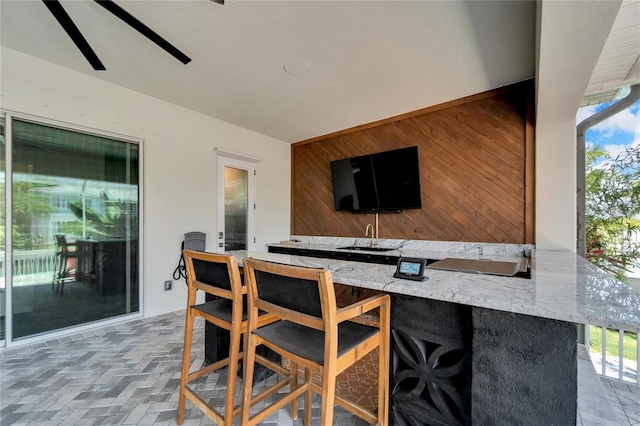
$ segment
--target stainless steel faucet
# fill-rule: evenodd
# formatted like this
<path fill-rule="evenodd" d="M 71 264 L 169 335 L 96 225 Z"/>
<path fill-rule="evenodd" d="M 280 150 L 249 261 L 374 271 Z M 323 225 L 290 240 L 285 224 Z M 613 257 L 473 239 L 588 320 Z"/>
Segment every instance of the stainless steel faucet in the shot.
<path fill-rule="evenodd" d="M 378 213 L 376 213 L 375 216 L 375 227 L 371 224 L 367 224 L 365 231 L 365 236 L 369 236 L 369 230 L 371 230 L 371 239 L 370 246 L 373 247 L 377 247 L 378 231 Z"/>

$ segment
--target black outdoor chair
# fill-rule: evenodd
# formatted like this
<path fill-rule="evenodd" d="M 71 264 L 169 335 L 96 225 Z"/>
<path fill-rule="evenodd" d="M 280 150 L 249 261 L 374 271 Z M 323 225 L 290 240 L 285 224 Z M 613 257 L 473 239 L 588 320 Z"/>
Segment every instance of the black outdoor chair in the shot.
<path fill-rule="evenodd" d="M 78 257 L 78 253 L 75 251 L 76 243 L 67 243 L 66 238 L 63 234 L 56 234 L 56 240 L 57 246 L 55 268 L 52 283 L 52 289 L 57 289 L 61 297 L 64 291 L 64 283 L 70 281 L 76 281 L 76 265 Z"/>

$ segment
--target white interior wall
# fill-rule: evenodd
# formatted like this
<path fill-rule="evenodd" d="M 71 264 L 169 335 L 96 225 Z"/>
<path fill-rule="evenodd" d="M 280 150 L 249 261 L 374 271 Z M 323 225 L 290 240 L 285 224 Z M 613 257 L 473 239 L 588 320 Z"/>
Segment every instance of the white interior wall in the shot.
<path fill-rule="evenodd" d="M 290 144 L 94 78 L 3 47 L 1 51 L 0 98 L 4 109 L 142 139 L 144 154 L 143 208 L 144 234 L 142 258 L 144 295 L 143 308 L 145 316 L 153 316 L 185 308 L 186 288 L 182 282 L 174 284 L 174 290 L 164 292 L 163 281 L 171 279 L 180 255 L 180 245 L 185 232 L 198 231 L 207 233 L 207 250 L 214 251 L 216 224 L 217 163 L 214 146 L 261 158 L 257 164 L 256 225 L 257 249 L 266 250 L 264 244 L 290 238 Z"/>

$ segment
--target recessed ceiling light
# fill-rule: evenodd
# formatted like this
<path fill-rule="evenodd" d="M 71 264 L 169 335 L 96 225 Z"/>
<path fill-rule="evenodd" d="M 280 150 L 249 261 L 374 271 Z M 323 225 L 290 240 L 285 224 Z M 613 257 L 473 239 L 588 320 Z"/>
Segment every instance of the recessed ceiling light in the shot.
<path fill-rule="evenodd" d="M 298 76 L 302 75 L 308 72 L 310 68 L 310 64 L 303 59 L 299 58 L 290 58 L 285 61 L 283 68 L 287 73 L 291 75 Z"/>

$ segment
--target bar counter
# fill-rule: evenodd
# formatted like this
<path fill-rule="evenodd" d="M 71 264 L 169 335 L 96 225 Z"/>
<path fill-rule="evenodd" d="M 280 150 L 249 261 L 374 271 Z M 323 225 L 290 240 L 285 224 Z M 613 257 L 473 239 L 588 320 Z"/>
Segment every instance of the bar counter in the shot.
<path fill-rule="evenodd" d="M 529 425 L 552 424 L 577 424 L 577 324 L 591 324 L 638 332 L 640 328 L 640 294 L 623 283 L 605 274 L 587 261 L 571 252 L 538 250 L 526 245 L 516 245 L 388 240 L 378 240 L 378 247 L 393 250 L 372 252 L 344 249 L 353 246 L 365 247 L 371 242 L 367 239 L 293 236 L 292 240 L 268 245 L 269 249 L 282 253 L 234 252 L 239 260 L 245 256 L 287 264 L 330 269 L 335 283 L 388 292 L 392 297 L 392 315 L 390 424 L 423 424 L 426 419 L 432 419 L 435 424 L 510 424 Z M 511 277 L 427 269 L 424 274 L 429 278 L 422 282 L 394 278 L 395 261 L 399 256 L 432 259 L 454 258 L 511 261 L 525 257 L 530 265 L 530 278 Z M 362 261 L 344 260 L 351 253 Z"/>
<path fill-rule="evenodd" d="M 378 247 L 398 248 L 378 254 L 385 256 L 443 259 L 449 257 L 472 259 L 488 259 L 498 261 L 512 260 L 525 255 L 530 259 L 531 278 L 519 278 L 435 270 L 426 270 L 427 281 L 417 282 L 394 278 L 395 265 L 343 261 L 329 258 L 312 258 L 302 255 L 291 255 L 282 257 L 273 253 L 248 253 L 253 257 L 285 263 L 327 268 L 331 270 L 335 282 L 393 293 L 467 305 L 581 324 L 589 324 L 638 332 L 640 328 L 640 294 L 627 285 L 605 273 L 583 258 L 569 251 L 537 250 L 527 245 L 433 242 L 421 241 L 379 240 Z M 309 237 L 297 237 L 301 242 L 285 242 L 269 244 L 269 248 L 289 248 L 302 253 L 306 250 L 333 252 L 350 252 L 338 247 L 359 246 L 365 247 L 369 243 L 368 239 Z"/>

